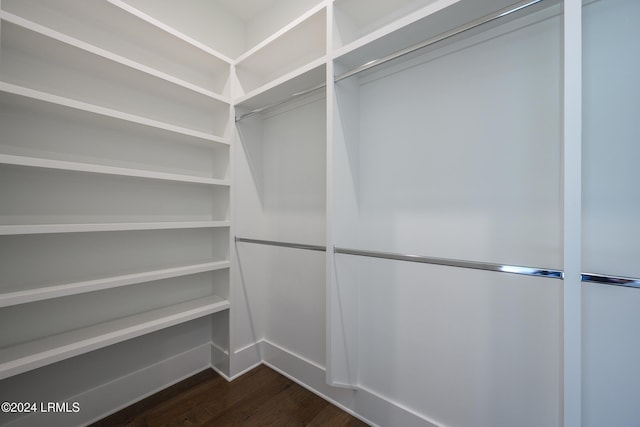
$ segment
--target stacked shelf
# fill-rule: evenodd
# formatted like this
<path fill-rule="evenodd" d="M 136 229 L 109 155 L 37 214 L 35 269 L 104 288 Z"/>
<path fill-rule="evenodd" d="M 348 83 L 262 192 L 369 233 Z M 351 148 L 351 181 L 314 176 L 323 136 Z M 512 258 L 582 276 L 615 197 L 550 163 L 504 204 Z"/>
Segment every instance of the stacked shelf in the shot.
<path fill-rule="evenodd" d="M 110 1 L 92 0 L 79 3 L 67 0 L 58 1 L 42 0 L 35 2 L 27 2 L 10 0 L 2 3 L 4 17 L 81 48 L 108 57 L 112 60 L 144 71 L 179 85 L 210 96 L 228 101 L 229 97 L 229 59 L 210 48 L 159 22 L 121 1 Z M 117 22 L 117 32 L 112 26 Z"/>
<path fill-rule="evenodd" d="M 238 58 L 236 62 L 236 71 L 238 78 L 240 90 L 240 96 L 237 102 L 255 95 L 273 86 L 309 72 L 324 64 L 326 49 L 326 8 L 321 5 L 312 9 L 284 28 Z"/>
<path fill-rule="evenodd" d="M 209 296 L 117 319 L 85 327 L 19 344 L 0 350 L 0 379 L 15 375 L 49 364 L 110 345 L 218 312 L 229 308 L 229 302 L 215 296 Z"/>
<path fill-rule="evenodd" d="M 0 344 L 0 378 L 5 378 L 155 331 L 228 310 L 230 218 L 230 60 L 214 50 L 161 23 L 122 2 L 90 1 L 84 2 L 43 0 L 28 2 L 10 0 L 2 3 L 1 17 L 0 118 L 0 194 L 4 202 L 0 210 L 0 246 L 3 282 L 0 288 L 0 316 L 5 324 L 21 324 L 20 335 L 4 334 Z"/>

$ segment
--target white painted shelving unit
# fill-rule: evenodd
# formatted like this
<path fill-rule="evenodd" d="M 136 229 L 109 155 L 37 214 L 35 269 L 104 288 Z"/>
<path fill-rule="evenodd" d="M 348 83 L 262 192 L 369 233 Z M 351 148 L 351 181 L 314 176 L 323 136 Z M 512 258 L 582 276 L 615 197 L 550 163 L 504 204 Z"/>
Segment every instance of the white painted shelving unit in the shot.
<path fill-rule="evenodd" d="M 0 340 L 1 395 L 29 397 L 37 384 L 63 374 L 66 360 L 83 360 L 80 377 L 95 379 L 81 388 L 62 381 L 53 399 L 75 398 L 86 402 L 96 389 L 125 399 L 124 383 L 150 375 L 161 376 L 164 386 L 211 364 L 212 346 L 224 350 L 229 340 L 229 287 L 231 220 L 231 59 L 123 2 L 93 1 L 2 1 L 0 13 L 0 108 L 0 260 L 0 317 L 3 324 L 17 326 L 4 331 Z M 112 360 L 108 348 L 125 344 L 143 355 L 147 336 L 163 333 L 163 348 L 152 355 Z M 84 423 L 113 409 L 97 406 L 70 423 Z M 110 379 L 97 380 L 90 370 L 112 371 L 115 364 L 119 371 Z M 10 415 L 0 420 L 28 424 L 38 420 Z M 148 393 L 151 382 L 142 380 L 141 393 Z"/>

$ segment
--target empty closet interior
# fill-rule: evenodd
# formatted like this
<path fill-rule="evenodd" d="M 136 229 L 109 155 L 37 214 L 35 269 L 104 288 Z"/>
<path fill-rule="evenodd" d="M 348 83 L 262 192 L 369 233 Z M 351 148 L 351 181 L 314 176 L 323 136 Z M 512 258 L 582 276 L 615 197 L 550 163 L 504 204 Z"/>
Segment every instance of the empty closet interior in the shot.
<path fill-rule="evenodd" d="M 76 402 L 80 411 L 0 412 L 0 426 L 86 425 L 209 367 L 231 380 L 263 362 L 370 424 L 382 426 L 565 426 L 638 425 L 639 347 L 635 338 L 640 293 L 637 154 L 640 135 L 640 59 L 635 55 L 640 4 L 634 0 L 241 0 L 0 0 L 0 401 L 14 402 Z"/>

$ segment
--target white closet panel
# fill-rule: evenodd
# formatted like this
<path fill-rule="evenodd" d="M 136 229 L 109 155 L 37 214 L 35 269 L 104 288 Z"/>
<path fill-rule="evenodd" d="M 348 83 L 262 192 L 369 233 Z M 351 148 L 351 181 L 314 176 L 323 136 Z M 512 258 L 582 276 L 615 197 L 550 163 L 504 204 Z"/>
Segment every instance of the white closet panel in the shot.
<path fill-rule="evenodd" d="M 632 1 L 601 0 L 584 6 L 584 204 L 584 243 L 583 266 L 587 272 L 625 276 L 640 277 L 640 266 L 637 261 L 640 250 L 640 225 L 636 219 L 640 201 L 640 189 L 636 184 L 640 179 L 640 174 L 634 161 L 640 154 L 640 124 L 637 119 L 640 114 L 640 105 L 637 101 L 640 96 L 640 59 L 633 55 L 629 55 L 625 49 L 633 49 L 635 40 L 640 36 L 640 32 L 633 22 L 633 18 L 640 16 L 640 5 Z"/>
<path fill-rule="evenodd" d="M 237 237 L 324 246 L 326 213 L 326 104 L 324 96 L 318 93 L 306 96 L 239 121 L 237 125 L 240 141 L 236 164 L 236 183 L 239 194 L 235 215 L 235 227 Z M 233 290 L 238 308 L 248 315 L 239 319 L 235 329 L 237 342 L 234 351 L 248 353 L 253 346 L 261 347 L 263 341 L 322 369 L 325 363 L 325 253 L 306 250 L 258 245 L 236 241 L 237 279 Z M 265 359 L 276 364 L 283 361 Z M 293 367 L 279 365 L 286 370 Z"/>
<path fill-rule="evenodd" d="M 358 386 L 393 401 L 397 401 L 439 423 L 452 426 L 558 426 L 560 418 L 560 332 L 560 299 L 561 281 L 393 261 L 361 258 L 359 262 L 358 307 L 359 319 L 358 346 L 349 348 L 359 354 L 358 373 Z M 343 286 L 350 285 L 342 280 L 338 270 L 338 281 Z M 336 262 L 340 265 L 345 262 L 339 258 Z"/>
<path fill-rule="evenodd" d="M 326 181 L 326 150 L 325 101 L 320 95 L 312 95 L 263 113 L 257 118 L 249 118 L 238 123 L 243 152 L 239 154 L 243 159 L 237 173 L 237 185 L 246 192 L 236 212 L 236 232 L 239 236 L 271 240 L 278 240 L 320 245 L 324 244 Z"/>
<path fill-rule="evenodd" d="M 238 255 L 243 278 L 243 286 L 251 313 L 251 329 L 258 341 L 263 340 L 318 366 L 324 368 L 325 360 L 325 257 L 323 252 L 307 251 L 297 249 L 262 246 L 238 243 Z"/>
<path fill-rule="evenodd" d="M 562 269 L 561 116 L 562 70 L 561 9 L 552 6 L 479 29 L 336 82 L 333 146 L 333 237 L 336 247 L 489 263 Z M 455 426 L 561 425 L 561 284 L 560 280 L 336 254 L 331 289 L 333 380 L 401 404 L 423 418 L 423 422 Z M 362 52 L 355 51 L 336 63 L 336 75 L 341 75 Z"/>
<path fill-rule="evenodd" d="M 560 18 L 544 13 L 505 25 L 465 41 L 430 52 L 409 61 L 360 78 L 359 99 L 359 141 L 347 141 L 357 145 L 358 161 L 357 168 L 359 220 L 359 240 L 348 245 L 366 249 L 520 265 L 561 267 L 560 220 L 561 216 L 560 157 Z"/>
<path fill-rule="evenodd" d="M 601 0 L 585 4 L 583 11 L 584 26 L 583 151 L 583 268 L 585 272 L 618 277 L 640 278 L 638 259 L 640 255 L 638 212 L 640 208 L 640 194 L 637 183 L 640 179 L 636 164 L 639 154 L 640 118 L 640 60 L 635 54 L 640 31 L 636 23 L 640 17 L 640 4 L 632 0 Z M 596 283 L 583 283 L 583 426 L 588 427 L 607 425 L 634 426 L 640 424 L 640 411 L 635 398 L 640 380 L 637 364 L 640 353 L 637 337 L 637 326 L 640 321 L 640 289 L 605 285 Z"/>

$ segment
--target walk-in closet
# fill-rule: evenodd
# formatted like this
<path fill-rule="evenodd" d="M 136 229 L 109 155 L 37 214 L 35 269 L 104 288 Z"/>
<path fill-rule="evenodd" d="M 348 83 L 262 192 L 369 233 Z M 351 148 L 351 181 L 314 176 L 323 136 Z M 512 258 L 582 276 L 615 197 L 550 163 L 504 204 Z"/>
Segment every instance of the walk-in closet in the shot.
<path fill-rule="evenodd" d="M 640 426 L 640 349 L 636 332 L 640 323 L 640 173 L 636 165 L 640 150 L 640 2 L 636 0 L 68 0 L 0 0 L 0 426 L 86 426 L 208 368 L 232 382 L 262 363 L 370 425 L 396 427 L 565 427 Z"/>

